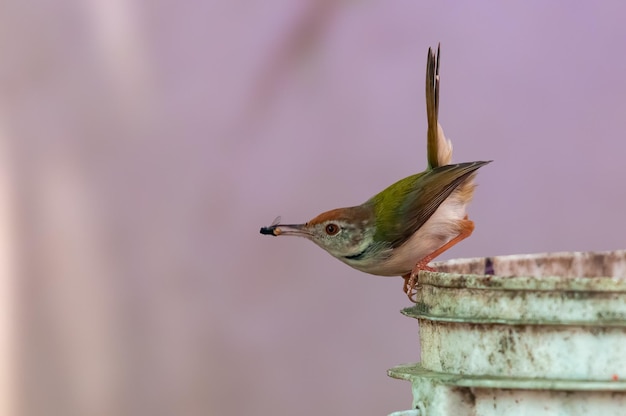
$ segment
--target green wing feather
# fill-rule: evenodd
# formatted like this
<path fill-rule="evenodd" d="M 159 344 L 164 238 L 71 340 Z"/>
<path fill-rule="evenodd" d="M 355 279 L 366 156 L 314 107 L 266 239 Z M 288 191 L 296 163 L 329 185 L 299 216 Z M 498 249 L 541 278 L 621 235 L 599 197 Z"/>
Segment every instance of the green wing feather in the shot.
<path fill-rule="evenodd" d="M 375 241 L 386 241 L 394 248 L 402 245 L 432 216 L 437 209 L 464 180 L 479 168 L 490 162 L 486 161 L 478 161 L 451 165 L 441 166 L 403 179 L 390 186 L 367 201 L 364 205 L 374 206 L 377 220 L 376 225 Z"/>

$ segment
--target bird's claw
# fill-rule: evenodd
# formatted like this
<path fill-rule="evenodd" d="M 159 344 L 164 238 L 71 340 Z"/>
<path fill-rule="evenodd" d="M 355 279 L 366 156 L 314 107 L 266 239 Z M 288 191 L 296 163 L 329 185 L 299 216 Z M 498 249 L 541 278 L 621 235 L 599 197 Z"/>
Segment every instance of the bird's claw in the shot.
<path fill-rule="evenodd" d="M 428 266 L 426 262 L 418 262 L 415 266 L 411 273 L 403 276 L 405 281 L 404 284 L 403 289 L 406 294 L 411 302 L 417 303 L 414 297 L 417 293 L 420 288 L 419 281 L 418 282 L 419 272 L 422 270 L 433 272 L 437 271 L 433 267 Z"/>

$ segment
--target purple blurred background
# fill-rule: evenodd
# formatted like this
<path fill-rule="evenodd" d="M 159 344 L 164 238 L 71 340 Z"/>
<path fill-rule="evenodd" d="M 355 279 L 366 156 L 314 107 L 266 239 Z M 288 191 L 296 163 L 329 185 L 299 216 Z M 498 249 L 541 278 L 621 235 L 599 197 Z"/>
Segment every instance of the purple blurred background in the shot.
<path fill-rule="evenodd" d="M 408 304 L 400 278 L 373 277 L 349 268 L 305 240 L 268 238 L 258 232 L 280 214 L 285 222 L 303 222 L 329 208 L 359 204 L 392 182 L 426 168 L 424 75 L 427 47 L 442 43 L 440 120 L 455 148 L 454 161 L 495 160 L 478 173 L 479 187 L 469 211 L 477 226 L 473 236 L 439 258 L 542 252 L 624 248 L 626 120 L 626 5 L 619 1 L 586 3 L 529 1 L 517 5 L 491 2 L 337 1 L 128 2 L 120 0 L 6 2 L 0 6 L 0 152 L 3 179 L 0 183 L 0 244 L 3 273 L 0 292 L 10 318 L 0 321 L 0 368 L 7 368 L 5 404 L 14 414 L 105 415 L 384 414 L 411 406 L 410 384 L 386 377 L 386 368 L 419 359 L 417 323 L 399 314 Z"/>

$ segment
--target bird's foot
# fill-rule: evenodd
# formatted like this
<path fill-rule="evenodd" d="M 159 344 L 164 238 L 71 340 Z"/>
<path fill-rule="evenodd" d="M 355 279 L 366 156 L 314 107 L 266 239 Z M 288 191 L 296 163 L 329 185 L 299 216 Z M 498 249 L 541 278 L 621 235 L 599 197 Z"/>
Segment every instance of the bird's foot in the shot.
<path fill-rule="evenodd" d="M 427 265 L 428 261 L 426 259 L 417 263 L 414 267 L 411 273 L 409 273 L 403 276 L 404 280 L 403 290 L 407 295 L 410 301 L 416 303 L 414 297 L 420 287 L 418 282 L 419 272 L 422 270 L 433 272 L 435 272 L 435 269 Z"/>
<path fill-rule="evenodd" d="M 433 272 L 437 270 L 427 265 L 428 263 L 445 251 L 464 239 L 471 235 L 474 229 L 474 223 L 466 217 L 459 223 L 460 231 L 458 235 L 436 250 L 427 256 L 423 258 L 416 264 L 411 273 L 403 276 L 405 280 L 404 287 L 404 291 L 411 301 L 415 303 L 413 297 L 419 287 L 418 277 L 419 271 L 423 270 Z"/>

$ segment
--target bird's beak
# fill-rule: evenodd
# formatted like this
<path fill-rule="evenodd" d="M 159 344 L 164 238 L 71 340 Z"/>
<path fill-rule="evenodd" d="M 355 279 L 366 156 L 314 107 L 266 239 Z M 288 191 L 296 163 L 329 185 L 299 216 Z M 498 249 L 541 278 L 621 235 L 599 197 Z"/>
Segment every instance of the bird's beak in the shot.
<path fill-rule="evenodd" d="M 260 229 L 260 233 L 266 235 L 271 235 L 275 236 L 284 235 L 292 235 L 306 237 L 310 236 L 310 232 L 306 228 L 306 224 L 278 224 L 267 227 L 263 227 Z"/>

